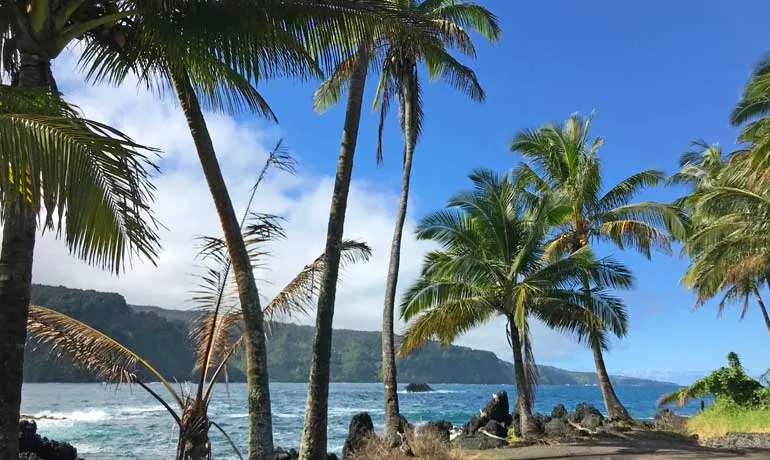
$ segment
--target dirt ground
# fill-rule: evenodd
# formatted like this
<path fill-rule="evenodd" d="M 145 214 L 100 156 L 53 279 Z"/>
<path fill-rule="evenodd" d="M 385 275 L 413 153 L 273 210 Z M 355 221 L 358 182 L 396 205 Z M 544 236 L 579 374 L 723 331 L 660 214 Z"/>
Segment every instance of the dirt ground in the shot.
<path fill-rule="evenodd" d="M 633 432 L 609 438 L 588 440 L 571 443 L 496 449 L 487 451 L 466 451 L 463 456 L 463 460 L 523 460 L 574 459 L 629 460 L 664 459 L 683 460 L 706 459 L 733 459 L 770 460 L 770 450 L 763 449 L 731 450 L 709 448 L 701 446 L 692 439 L 668 433 L 652 432 Z"/>

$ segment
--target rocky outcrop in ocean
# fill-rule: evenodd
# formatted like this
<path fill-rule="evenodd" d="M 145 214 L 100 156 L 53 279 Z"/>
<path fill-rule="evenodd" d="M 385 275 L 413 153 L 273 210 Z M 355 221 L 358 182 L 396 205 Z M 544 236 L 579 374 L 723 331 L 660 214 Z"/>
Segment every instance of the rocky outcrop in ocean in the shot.
<path fill-rule="evenodd" d="M 19 446 L 19 459 L 32 460 L 83 460 L 78 458 L 76 448 L 65 442 L 60 442 L 48 439 L 37 434 L 37 425 L 35 421 L 23 420 L 20 423 Z"/>

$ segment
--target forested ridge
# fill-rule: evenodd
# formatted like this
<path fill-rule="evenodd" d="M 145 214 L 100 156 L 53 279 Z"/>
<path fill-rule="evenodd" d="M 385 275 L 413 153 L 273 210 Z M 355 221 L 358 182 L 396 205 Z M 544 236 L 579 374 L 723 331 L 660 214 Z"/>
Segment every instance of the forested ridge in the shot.
<path fill-rule="evenodd" d="M 193 357 L 188 337 L 188 324 L 194 317 L 195 311 L 171 310 L 148 306 L 131 306 L 120 294 L 40 285 L 33 285 L 32 302 L 65 313 L 106 333 L 146 358 L 169 378 L 182 381 L 190 378 L 193 366 Z M 411 382 L 488 384 L 512 383 L 513 373 L 511 364 L 499 359 L 493 352 L 454 346 L 445 349 L 432 342 L 410 357 L 398 361 L 399 379 L 404 384 Z M 359 331 L 340 329 L 333 331 L 332 380 L 339 382 L 381 382 L 381 336 L 379 331 Z M 282 323 L 272 324 L 268 348 L 269 367 L 271 380 L 285 382 L 307 382 L 311 353 L 312 327 Z M 24 373 L 26 382 L 71 382 L 94 381 L 92 377 L 74 368 L 69 361 L 52 355 L 46 347 L 39 347 L 30 340 L 27 345 Z M 549 366 L 539 366 L 542 384 L 568 384 L 579 385 L 596 383 L 596 374 L 587 372 L 573 372 Z M 231 381 L 244 381 L 244 375 L 238 370 L 242 363 L 239 358 L 228 374 Z M 648 384 L 652 381 L 623 377 L 613 377 L 620 384 Z"/>

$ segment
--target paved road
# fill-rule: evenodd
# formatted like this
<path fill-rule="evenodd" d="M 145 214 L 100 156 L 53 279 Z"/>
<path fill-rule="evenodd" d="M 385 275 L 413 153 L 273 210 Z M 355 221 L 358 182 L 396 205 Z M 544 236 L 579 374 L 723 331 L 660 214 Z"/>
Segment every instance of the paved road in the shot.
<path fill-rule="evenodd" d="M 463 456 L 463 460 L 526 460 L 571 459 L 630 460 L 634 459 L 645 460 L 659 459 L 688 460 L 702 459 L 713 460 L 750 460 L 770 460 L 770 450 L 761 449 L 737 451 L 706 448 L 689 439 L 672 435 L 639 432 L 615 438 L 554 445 L 539 445 L 524 447 L 500 449 L 490 451 L 468 452 Z"/>

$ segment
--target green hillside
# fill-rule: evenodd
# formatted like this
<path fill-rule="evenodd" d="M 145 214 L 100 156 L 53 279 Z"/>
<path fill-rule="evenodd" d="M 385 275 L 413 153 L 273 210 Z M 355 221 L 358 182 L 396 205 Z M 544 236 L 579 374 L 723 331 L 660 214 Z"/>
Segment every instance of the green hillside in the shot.
<path fill-rule="evenodd" d="M 178 380 L 190 378 L 193 361 L 191 350 L 187 337 L 187 325 L 196 312 L 164 309 L 147 306 L 129 306 L 119 294 L 36 285 L 32 289 L 32 302 L 63 312 L 89 324 L 119 340 L 146 358 L 166 375 Z M 492 352 L 454 346 L 445 349 L 432 342 L 412 356 L 398 361 L 399 380 L 404 383 L 413 382 L 446 383 L 476 383 L 493 384 L 512 383 L 512 365 L 499 359 Z M 338 382 L 380 382 L 381 334 L 375 331 L 334 330 L 331 378 Z M 309 370 L 313 329 L 308 326 L 280 323 L 272 325 L 272 331 L 268 345 L 268 361 L 271 380 L 286 382 L 306 382 Z M 68 361 L 54 358 L 44 349 L 28 342 L 24 376 L 27 382 L 69 382 L 90 381 L 94 379 L 72 368 Z M 572 372 L 548 366 L 541 366 L 541 384 L 596 384 L 596 376 L 591 373 Z M 622 377 L 613 377 L 616 382 L 624 384 L 655 384 L 651 381 Z M 243 379 L 243 374 L 233 368 L 229 378 L 236 381 Z"/>

